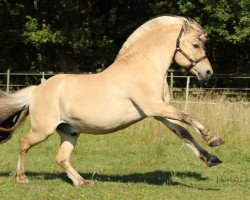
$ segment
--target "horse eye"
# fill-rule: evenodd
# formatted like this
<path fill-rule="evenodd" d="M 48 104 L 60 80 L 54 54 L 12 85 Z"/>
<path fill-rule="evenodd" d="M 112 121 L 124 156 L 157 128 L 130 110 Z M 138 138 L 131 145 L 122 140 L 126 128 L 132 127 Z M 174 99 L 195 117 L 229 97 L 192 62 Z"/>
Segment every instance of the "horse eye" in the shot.
<path fill-rule="evenodd" d="M 201 47 L 197 44 L 193 44 L 193 46 L 196 50 L 197 49 Z"/>

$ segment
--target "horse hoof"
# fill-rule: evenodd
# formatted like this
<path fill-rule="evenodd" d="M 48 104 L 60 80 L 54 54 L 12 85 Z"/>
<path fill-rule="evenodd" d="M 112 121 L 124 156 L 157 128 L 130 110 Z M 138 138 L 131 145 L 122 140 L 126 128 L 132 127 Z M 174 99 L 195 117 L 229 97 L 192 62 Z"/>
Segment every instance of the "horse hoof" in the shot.
<path fill-rule="evenodd" d="M 14 182 L 18 183 L 22 183 L 26 184 L 30 182 L 29 181 L 28 178 L 24 175 L 14 175 L 13 180 Z"/>
<path fill-rule="evenodd" d="M 210 167 L 223 163 L 222 162 L 220 159 L 213 155 L 209 155 L 207 158 L 207 166 Z"/>
<path fill-rule="evenodd" d="M 218 138 L 215 139 L 211 141 L 210 141 L 208 145 L 211 147 L 214 147 L 219 146 L 225 143 L 222 139 Z"/>
<path fill-rule="evenodd" d="M 82 180 L 79 181 L 79 186 L 93 185 L 95 182 L 94 181 L 82 179 Z"/>

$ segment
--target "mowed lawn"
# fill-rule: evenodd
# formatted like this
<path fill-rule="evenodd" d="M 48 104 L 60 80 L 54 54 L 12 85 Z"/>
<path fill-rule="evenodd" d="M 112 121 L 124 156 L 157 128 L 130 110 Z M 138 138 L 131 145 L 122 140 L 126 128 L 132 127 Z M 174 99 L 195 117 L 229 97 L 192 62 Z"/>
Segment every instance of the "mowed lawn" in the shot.
<path fill-rule="evenodd" d="M 59 137 L 56 133 L 46 141 L 31 149 L 27 156 L 26 171 L 31 183 L 25 184 L 19 184 L 13 183 L 11 177 L 15 169 L 18 156 L 18 138 L 27 132 L 30 126 L 29 120 L 16 131 L 12 139 L 0 146 L 0 199 L 35 199 L 88 199 L 92 200 L 111 199 L 127 199 L 131 200 L 138 199 L 150 200 L 169 199 L 250 199 L 250 111 L 249 104 L 233 104 L 225 103 L 223 99 L 216 99 L 221 103 L 216 105 L 204 104 L 189 104 L 189 112 L 208 128 L 214 131 L 226 141 L 224 145 L 214 148 L 208 147 L 198 134 L 190 128 L 188 129 L 200 144 L 211 153 L 223 160 L 223 164 L 210 168 L 197 158 L 190 149 L 171 132 L 158 122 L 152 119 L 148 119 L 119 132 L 108 135 L 95 136 L 82 134 L 74 151 L 71 160 L 73 165 L 82 176 L 87 179 L 92 179 L 96 181 L 94 185 L 82 187 L 74 187 L 67 176 L 55 162 L 55 156 L 60 143 Z M 176 103 L 176 107 L 183 108 L 182 104 Z"/>

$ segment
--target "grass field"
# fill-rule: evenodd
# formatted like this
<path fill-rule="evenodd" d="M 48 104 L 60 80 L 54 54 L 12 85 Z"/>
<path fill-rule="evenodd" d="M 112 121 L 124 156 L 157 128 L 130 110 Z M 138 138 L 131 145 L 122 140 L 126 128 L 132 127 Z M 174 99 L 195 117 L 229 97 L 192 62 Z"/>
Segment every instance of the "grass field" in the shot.
<path fill-rule="evenodd" d="M 150 200 L 157 199 L 250 199 L 250 111 L 249 104 L 227 104 L 223 98 L 205 99 L 222 103 L 214 105 L 206 104 L 191 104 L 188 108 L 190 113 L 194 116 L 208 128 L 218 133 L 226 142 L 223 146 L 212 148 L 208 147 L 193 130 L 189 129 L 198 142 L 210 152 L 222 159 L 224 163 L 209 169 L 176 136 L 159 123 L 150 118 L 119 132 L 108 135 L 95 136 L 82 134 L 79 139 L 77 147 L 74 152 L 71 159 L 74 167 L 80 172 L 83 177 L 97 181 L 94 185 L 82 187 L 74 187 L 64 172 L 55 164 L 55 157 L 59 144 L 59 136 L 55 134 L 45 142 L 31 149 L 27 157 L 27 175 L 30 180 L 29 184 L 17 184 L 11 182 L 11 176 L 15 169 L 18 153 L 18 138 L 30 129 L 28 121 L 18 129 L 11 140 L 1 145 L 0 160 L 0 199 L 35 199 L 89 199 L 93 200 L 108 199 Z M 176 103 L 176 107 L 183 108 L 182 104 Z"/>

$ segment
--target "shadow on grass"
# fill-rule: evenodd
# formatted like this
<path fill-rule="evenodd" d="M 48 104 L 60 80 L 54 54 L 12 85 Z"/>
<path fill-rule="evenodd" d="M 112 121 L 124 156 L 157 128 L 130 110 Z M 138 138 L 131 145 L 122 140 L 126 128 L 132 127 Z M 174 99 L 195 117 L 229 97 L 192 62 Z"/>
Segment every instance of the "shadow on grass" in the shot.
<path fill-rule="evenodd" d="M 181 171 L 182 172 L 174 171 L 152 171 L 154 172 L 139 173 L 135 173 L 124 175 L 114 174 L 116 175 L 111 175 L 95 173 L 81 173 L 81 176 L 87 179 L 91 179 L 95 181 L 102 182 L 108 182 L 131 183 L 146 183 L 152 185 L 161 185 L 178 186 L 182 186 L 196 189 L 201 190 L 211 190 L 216 191 L 220 189 L 216 188 L 211 188 L 199 186 L 199 183 L 209 179 L 202 177 L 200 173 L 195 172 L 191 172 Z M 40 172 L 42 173 L 36 172 L 27 172 L 26 175 L 33 179 L 47 180 L 60 179 L 71 184 L 72 184 L 70 180 L 65 173 L 54 173 Z M 192 184 L 186 183 L 189 181 L 175 181 L 176 177 L 178 179 L 192 179 L 197 181 L 198 183 Z M 0 172 L 0 176 L 11 177 L 10 173 L 6 172 Z"/>

